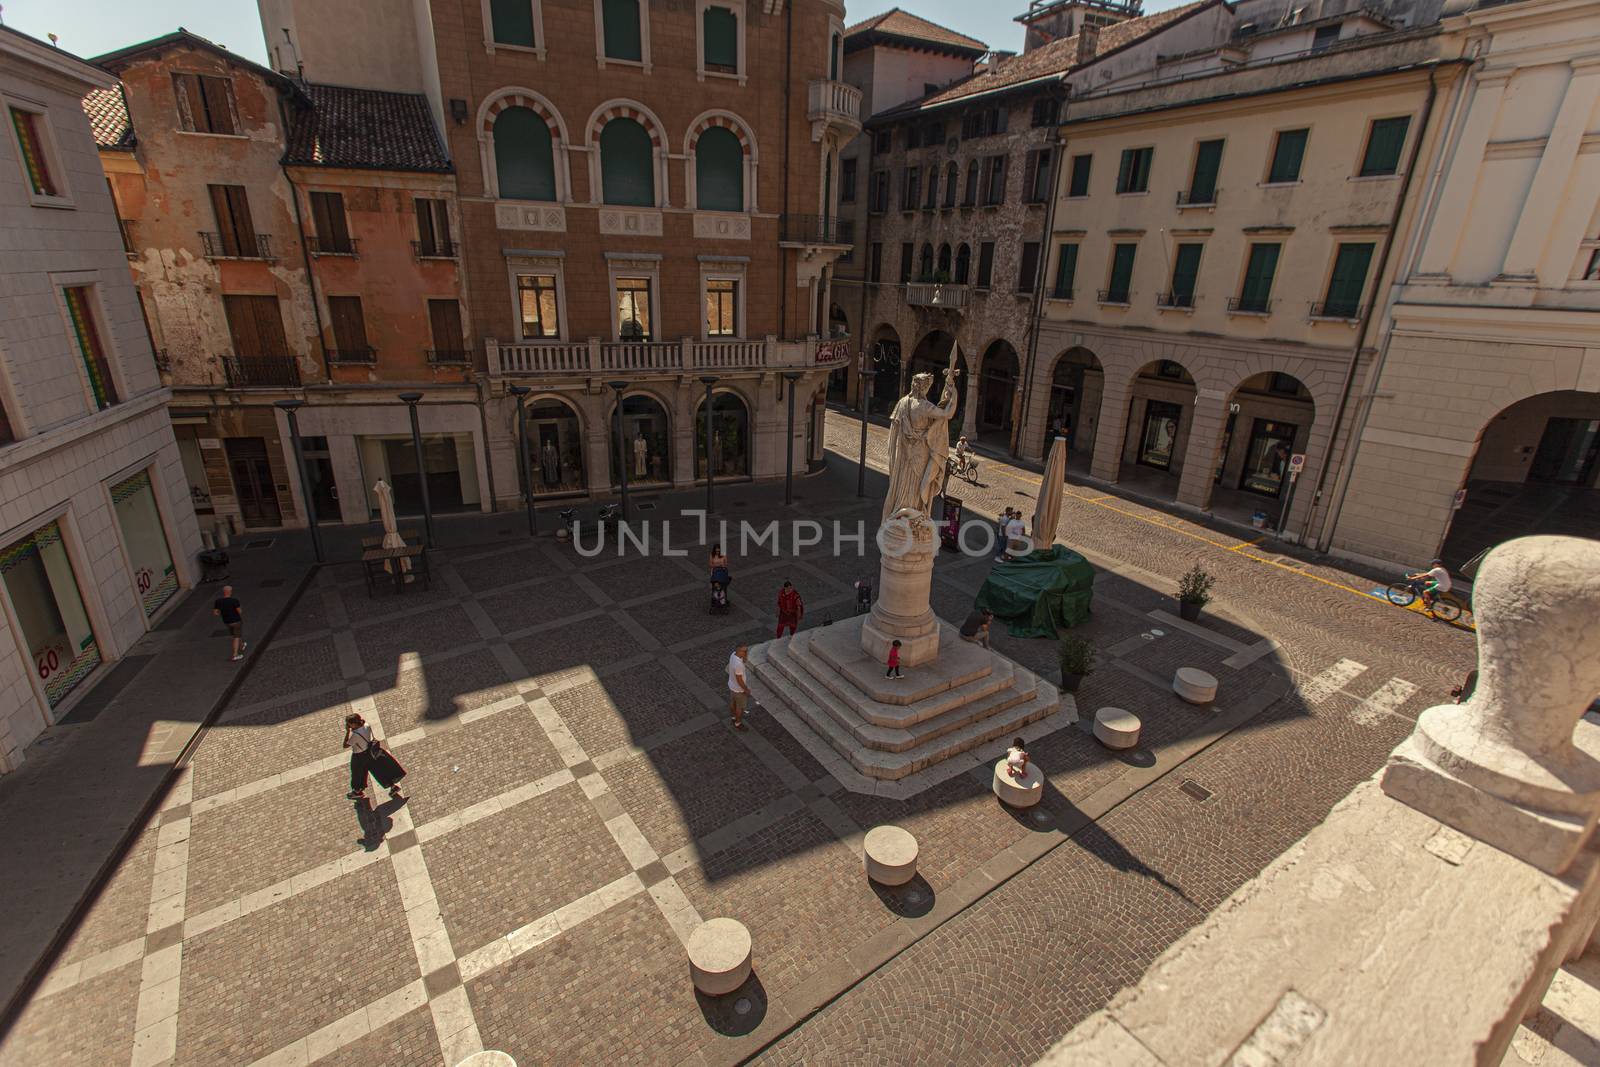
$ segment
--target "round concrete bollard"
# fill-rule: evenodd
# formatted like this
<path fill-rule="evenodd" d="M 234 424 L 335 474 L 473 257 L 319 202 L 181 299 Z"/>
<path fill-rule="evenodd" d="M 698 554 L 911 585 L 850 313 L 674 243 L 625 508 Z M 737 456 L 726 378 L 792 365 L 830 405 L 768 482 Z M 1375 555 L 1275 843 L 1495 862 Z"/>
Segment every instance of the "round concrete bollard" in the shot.
<path fill-rule="evenodd" d="M 516 1067 L 515 1062 L 511 1056 L 501 1051 L 485 1050 L 474 1054 L 459 1063 L 456 1067 Z"/>
<path fill-rule="evenodd" d="M 886 886 L 899 886 L 911 881 L 916 874 L 918 847 L 913 835 L 898 826 L 884 825 L 873 828 L 865 836 L 864 845 L 866 874 L 871 880 Z"/>
<path fill-rule="evenodd" d="M 752 941 L 747 928 L 737 920 L 723 917 L 704 922 L 691 934 L 687 946 L 692 982 L 700 992 L 713 996 L 725 995 L 739 988 L 748 978 L 751 972 Z"/>
<path fill-rule="evenodd" d="M 1030 760 L 1023 778 L 1012 778 L 1007 771 L 1007 760 L 1003 757 L 993 767 L 992 791 L 1003 803 L 1015 808 L 1031 808 L 1042 800 L 1044 777 L 1037 764 Z"/>
<path fill-rule="evenodd" d="M 1127 710 L 1109 706 L 1100 708 L 1096 713 L 1093 730 L 1097 739 L 1107 747 L 1118 750 L 1134 748 L 1138 745 L 1142 726 L 1140 719 Z"/>
<path fill-rule="evenodd" d="M 1191 667 L 1182 667 L 1177 669 L 1172 684 L 1173 691 L 1184 700 L 1193 704 L 1202 705 L 1211 703 L 1215 698 L 1218 686 L 1217 678 L 1207 672 Z"/>

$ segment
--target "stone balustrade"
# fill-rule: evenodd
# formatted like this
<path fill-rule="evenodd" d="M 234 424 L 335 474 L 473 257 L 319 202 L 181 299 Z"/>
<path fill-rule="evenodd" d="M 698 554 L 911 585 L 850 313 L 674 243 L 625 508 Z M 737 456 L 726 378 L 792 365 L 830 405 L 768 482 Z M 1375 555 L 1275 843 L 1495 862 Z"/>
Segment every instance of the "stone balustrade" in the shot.
<path fill-rule="evenodd" d="M 502 343 L 492 337 L 484 342 L 490 376 L 527 375 L 583 375 L 641 371 L 694 373 L 708 370 L 799 369 L 814 365 L 819 360 L 817 340 L 780 341 L 770 336 L 759 340 L 699 340 L 605 342 L 595 337 L 581 342 Z"/>

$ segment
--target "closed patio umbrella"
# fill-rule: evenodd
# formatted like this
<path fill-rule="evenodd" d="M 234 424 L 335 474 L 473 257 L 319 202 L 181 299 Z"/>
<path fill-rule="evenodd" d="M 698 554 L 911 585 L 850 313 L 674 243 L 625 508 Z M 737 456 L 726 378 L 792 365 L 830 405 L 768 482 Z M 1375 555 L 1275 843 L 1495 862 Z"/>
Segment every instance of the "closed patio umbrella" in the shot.
<path fill-rule="evenodd" d="M 1056 529 L 1059 520 L 1064 494 L 1064 478 L 1066 462 L 1066 438 L 1057 435 L 1053 441 L 1043 476 L 1033 520 L 1033 542 L 1036 550 L 1048 549 L 1054 542 Z"/>
<path fill-rule="evenodd" d="M 384 532 L 382 547 L 388 549 L 405 547 L 405 543 L 398 532 L 392 488 L 386 481 L 380 479 L 374 486 L 373 491 L 378 501 L 380 517 Z M 409 571 L 409 561 L 401 560 L 402 569 Z M 386 564 L 384 569 L 391 570 L 390 566 Z"/>

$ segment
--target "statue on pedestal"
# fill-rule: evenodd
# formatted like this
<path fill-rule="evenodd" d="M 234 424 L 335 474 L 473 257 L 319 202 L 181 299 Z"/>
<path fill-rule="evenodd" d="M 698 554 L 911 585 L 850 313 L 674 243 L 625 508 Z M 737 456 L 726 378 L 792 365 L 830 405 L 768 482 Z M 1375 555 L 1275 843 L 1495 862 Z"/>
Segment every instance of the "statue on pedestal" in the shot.
<path fill-rule="evenodd" d="M 957 405 L 956 379 L 959 373 L 956 368 L 957 346 L 953 343 L 939 403 L 926 399 L 934 377 L 927 373 L 916 374 L 911 380 L 911 391 L 899 400 L 892 414 L 888 448 L 889 485 L 881 516 L 885 522 L 905 508 L 919 513 L 926 518 L 931 516 L 932 503 L 942 481 L 948 454 L 949 424 Z"/>

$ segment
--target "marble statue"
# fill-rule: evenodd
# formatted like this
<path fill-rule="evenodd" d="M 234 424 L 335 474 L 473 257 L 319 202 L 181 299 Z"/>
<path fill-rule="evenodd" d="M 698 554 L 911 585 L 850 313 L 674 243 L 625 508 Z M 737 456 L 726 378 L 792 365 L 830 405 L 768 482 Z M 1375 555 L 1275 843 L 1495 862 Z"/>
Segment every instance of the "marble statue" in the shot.
<path fill-rule="evenodd" d="M 892 414 L 888 448 L 889 485 L 880 519 L 885 521 L 906 509 L 919 513 L 926 519 L 931 515 L 932 503 L 942 481 L 948 454 L 948 423 L 955 413 L 958 345 L 952 343 L 949 365 L 945 371 L 942 393 L 937 404 L 927 398 L 934 377 L 927 372 L 913 375 L 910 392 L 899 400 Z"/>

